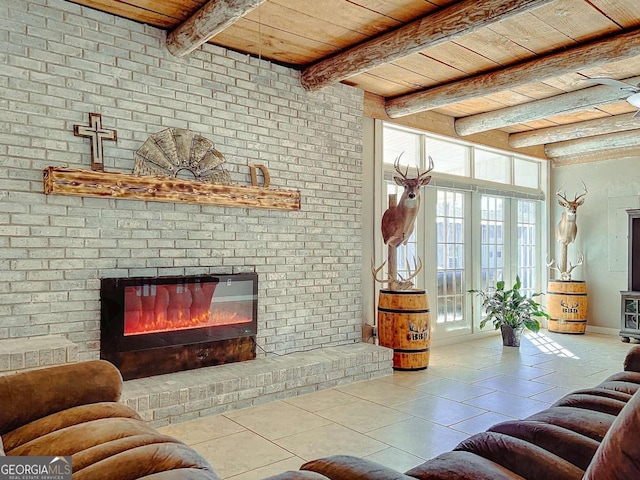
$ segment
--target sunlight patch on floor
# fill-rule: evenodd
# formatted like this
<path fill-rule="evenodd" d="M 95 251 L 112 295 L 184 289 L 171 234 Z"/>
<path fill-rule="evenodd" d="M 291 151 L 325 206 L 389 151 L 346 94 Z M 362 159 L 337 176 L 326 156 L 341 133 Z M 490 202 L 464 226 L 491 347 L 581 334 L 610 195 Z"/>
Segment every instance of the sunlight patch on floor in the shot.
<path fill-rule="evenodd" d="M 556 342 L 546 335 L 539 333 L 532 333 L 527 337 L 532 343 L 537 348 L 543 353 L 549 355 L 553 355 L 566 358 L 579 359 L 579 357 L 573 353 L 567 348 Z"/>

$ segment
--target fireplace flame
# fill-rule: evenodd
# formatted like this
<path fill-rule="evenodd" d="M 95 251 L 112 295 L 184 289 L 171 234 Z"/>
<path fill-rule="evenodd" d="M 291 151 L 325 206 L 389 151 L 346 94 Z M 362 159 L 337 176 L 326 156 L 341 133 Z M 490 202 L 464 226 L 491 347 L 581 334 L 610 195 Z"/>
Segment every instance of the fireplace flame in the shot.
<path fill-rule="evenodd" d="M 124 336 L 135 335 L 228 325 L 251 323 L 251 303 L 230 301 L 221 303 L 213 312 L 211 301 L 215 287 L 207 285 L 202 286 L 168 285 L 158 287 L 153 289 L 137 287 L 126 287 L 125 295 Z"/>

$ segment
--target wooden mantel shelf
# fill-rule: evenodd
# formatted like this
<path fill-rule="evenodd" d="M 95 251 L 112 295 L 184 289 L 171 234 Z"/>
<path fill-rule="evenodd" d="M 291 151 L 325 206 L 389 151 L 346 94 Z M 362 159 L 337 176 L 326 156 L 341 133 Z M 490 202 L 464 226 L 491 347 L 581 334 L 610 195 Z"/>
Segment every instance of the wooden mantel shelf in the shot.
<path fill-rule="evenodd" d="M 62 167 L 47 167 L 44 171 L 44 194 L 72 195 L 167 202 L 217 205 L 222 206 L 287 210 L 300 210 L 300 192 L 295 190 L 232 185 L 215 184 L 172 178 L 166 178 L 110 172 L 103 172 Z"/>

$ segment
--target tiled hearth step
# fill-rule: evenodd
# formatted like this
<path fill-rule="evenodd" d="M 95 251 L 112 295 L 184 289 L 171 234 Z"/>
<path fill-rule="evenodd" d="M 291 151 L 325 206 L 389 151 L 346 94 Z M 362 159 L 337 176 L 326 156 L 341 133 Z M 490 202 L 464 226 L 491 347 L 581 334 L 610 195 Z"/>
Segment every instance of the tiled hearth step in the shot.
<path fill-rule="evenodd" d="M 280 356 L 269 354 L 250 361 L 222 365 L 126 381 L 123 390 L 122 401 L 137 411 L 143 418 L 156 427 L 184 421 L 312 392 L 323 389 L 392 374 L 393 350 L 366 343 L 357 343 Z"/>
<path fill-rule="evenodd" d="M 41 367 L 78 362 L 78 346 L 62 336 L 48 335 L 38 337 L 0 340 L 0 376 Z"/>

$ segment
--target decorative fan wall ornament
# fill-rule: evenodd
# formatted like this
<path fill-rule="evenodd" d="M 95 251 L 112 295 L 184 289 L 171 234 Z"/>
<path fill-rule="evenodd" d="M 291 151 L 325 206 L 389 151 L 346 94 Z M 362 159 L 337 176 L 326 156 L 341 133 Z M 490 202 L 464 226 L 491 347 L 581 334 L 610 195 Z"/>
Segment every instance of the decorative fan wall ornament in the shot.
<path fill-rule="evenodd" d="M 231 184 L 230 174 L 222 166 L 226 161 L 223 155 L 215 149 L 213 143 L 201 135 L 188 129 L 168 128 L 150 136 L 135 154 L 133 174 L 141 176 L 148 175 L 166 177 L 177 177 L 186 171 L 191 173 L 197 181 L 212 183 Z"/>
<path fill-rule="evenodd" d="M 640 85 L 633 85 L 622 81 L 604 77 L 593 77 L 595 78 L 584 79 L 590 83 L 606 85 L 618 88 L 629 93 L 629 95 L 626 99 L 627 102 L 639 110 L 632 117 L 640 117 Z"/>

